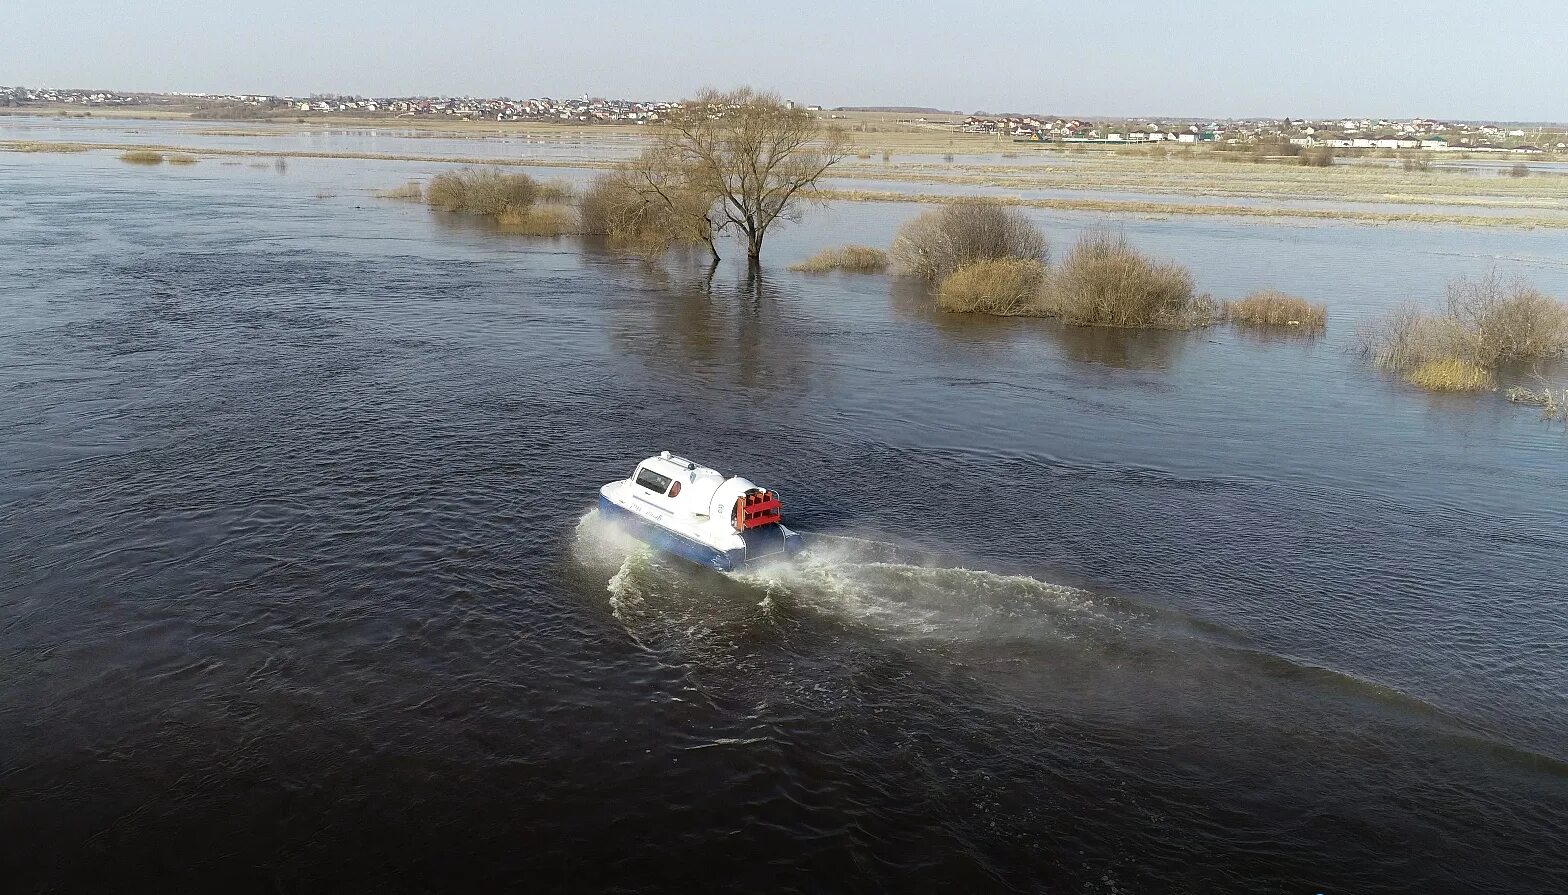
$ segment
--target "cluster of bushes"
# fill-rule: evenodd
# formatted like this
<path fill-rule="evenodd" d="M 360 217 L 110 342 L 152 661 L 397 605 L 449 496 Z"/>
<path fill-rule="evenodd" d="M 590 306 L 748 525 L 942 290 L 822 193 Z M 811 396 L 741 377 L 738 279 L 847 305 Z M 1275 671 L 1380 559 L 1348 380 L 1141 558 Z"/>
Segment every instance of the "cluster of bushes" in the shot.
<path fill-rule="evenodd" d="M 506 213 L 526 210 L 532 206 L 538 194 L 537 183 L 526 174 L 504 172 L 497 168 L 465 168 L 460 170 L 445 172 L 432 178 L 425 192 L 426 201 L 430 206 L 449 212 L 461 212 L 496 217 Z"/>
<path fill-rule="evenodd" d="M 566 204 L 575 196 L 571 186 L 562 182 L 540 183 L 525 173 L 510 173 L 497 168 L 476 168 L 470 167 L 435 175 L 425 187 L 414 181 L 377 193 L 377 197 L 413 201 L 423 201 L 431 207 L 445 212 L 470 214 L 490 218 L 502 231 L 533 236 L 555 236 L 579 232 L 577 216 Z"/>
<path fill-rule="evenodd" d="M 1048 245 L 1039 230 L 1019 211 L 980 201 L 965 201 L 924 212 L 904 226 L 895 237 L 891 254 L 898 271 L 935 285 L 938 305 L 948 311 L 1056 317 L 1078 325 L 1181 328 L 1208 324 L 1219 318 L 1219 308 L 1206 296 L 1195 295 L 1191 274 L 1180 265 L 1158 262 L 1141 255 L 1122 236 L 1088 233 L 1054 269 L 1049 263 Z"/>
<path fill-rule="evenodd" d="M 1568 353 L 1568 306 L 1519 281 L 1505 281 L 1494 272 L 1476 281 L 1462 278 L 1449 285 L 1445 310 L 1434 313 L 1409 304 L 1363 328 L 1356 338 L 1356 349 L 1378 369 L 1398 374 L 1419 387 L 1447 391 L 1487 390 L 1495 385 L 1494 369 L 1507 362 L 1555 357 Z"/>
<path fill-rule="evenodd" d="M 526 236 L 589 235 L 603 237 L 616 248 L 653 255 L 674 243 L 698 243 L 713 237 L 703 213 L 712 203 L 711 197 L 677 189 L 669 184 L 639 180 L 648 174 L 630 167 L 613 169 L 598 177 L 581 196 L 568 181 L 538 181 L 526 174 L 494 167 L 469 167 L 437 174 L 425 184 L 413 181 L 374 193 L 378 198 L 422 202 L 439 211 L 486 217 L 502 232 Z M 838 269 L 858 269 L 867 263 L 859 253 L 880 251 L 863 247 L 847 247 Z"/>

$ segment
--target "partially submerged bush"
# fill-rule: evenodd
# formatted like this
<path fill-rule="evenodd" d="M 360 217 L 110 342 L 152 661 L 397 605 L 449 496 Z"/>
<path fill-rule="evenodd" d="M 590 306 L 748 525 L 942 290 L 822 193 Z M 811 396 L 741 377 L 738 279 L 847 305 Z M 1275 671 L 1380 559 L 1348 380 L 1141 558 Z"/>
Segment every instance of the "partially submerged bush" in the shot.
<path fill-rule="evenodd" d="M 1542 407 L 1542 419 L 1568 422 L 1568 389 L 1555 390 L 1547 388 L 1538 391 L 1523 387 L 1516 386 L 1509 389 L 1505 397 L 1511 402 Z"/>
<path fill-rule="evenodd" d="M 1364 325 L 1357 334 L 1353 348 L 1377 368 L 1389 372 L 1407 372 L 1428 363 L 1448 359 L 1474 363 L 1477 355 L 1474 337 L 1453 317 L 1426 311 L 1412 304 L 1405 304 L 1387 316 Z"/>
<path fill-rule="evenodd" d="M 1378 369 L 1406 374 L 1406 378 L 1422 387 L 1446 390 L 1492 388 L 1490 383 L 1479 385 L 1473 370 L 1487 371 L 1504 362 L 1555 357 L 1568 352 L 1568 306 L 1520 282 L 1505 283 L 1494 272 L 1478 280 L 1460 279 L 1449 285 L 1447 313 L 1429 312 L 1409 304 L 1364 327 L 1357 337 L 1356 349 Z"/>
<path fill-rule="evenodd" d="M 857 273 L 880 273 L 886 270 L 888 263 L 888 254 L 872 246 L 852 245 L 823 249 L 805 261 L 792 265 L 790 269 L 801 272 L 822 273 L 836 270 Z"/>
<path fill-rule="evenodd" d="M 937 305 L 945 311 L 1012 315 L 1037 311 L 1037 300 L 1046 275 L 1045 265 L 1039 260 L 1024 258 L 1002 258 L 976 261 L 959 267 L 941 282 L 937 295 Z"/>
<path fill-rule="evenodd" d="M 977 261 L 1016 258 L 1044 263 L 1049 256 L 1045 237 L 1020 211 L 977 200 L 966 200 L 926 211 L 900 228 L 891 248 L 892 260 L 902 272 L 934 284 L 939 283 L 960 267 Z"/>
<path fill-rule="evenodd" d="M 1270 289 L 1253 292 L 1242 299 L 1229 303 L 1226 307 L 1226 314 L 1231 321 L 1242 325 L 1276 327 L 1299 327 L 1304 330 L 1314 331 L 1323 329 L 1326 323 L 1326 306 Z"/>
<path fill-rule="evenodd" d="M 1474 360 L 1485 367 L 1505 361 L 1551 357 L 1568 352 L 1568 304 L 1555 300 L 1521 281 L 1506 282 L 1494 271 L 1479 279 L 1460 278 L 1449 285 L 1447 293 L 1448 313 L 1474 336 Z"/>
<path fill-rule="evenodd" d="M 1488 369 L 1467 361 L 1451 358 L 1424 362 L 1407 373 L 1405 377 L 1408 382 L 1421 388 L 1433 391 L 1466 392 L 1492 390 L 1495 386 L 1495 377 Z"/>
<path fill-rule="evenodd" d="M 166 158 L 167 162 L 172 165 L 190 165 L 198 163 L 198 159 L 195 155 L 184 153 L 171 153 Z"/>
<path fill-rule="evenodd" d="M 1084 236 L 1064 259 L 1044 297 L 1043 310 L 1073 324 L 1127 327 L 1159 327 L 1180 328 L 1205 325 L 1214 321 L 1218 311 L 1206 297 L 1195 297 L 1191 273 L 1179 264 L 1155 262 L 1141 255 L 1121 236 L 1093 232 Z"/>
<path fill-rule="evenodd" d="M 164 161 L 164 155 L 159 152 L 144 150 L 133 150 L 124 152 L 120 156 L 120 160 L 128 163 L 137 164 L 155 165 L 160 164 Z"/>
<path fill-rule="evenodd" d="M 672 176 L 653 158 L 646 155 L 632 163 L 607 171 L 595 178 L 580 202 L 579 213 L 582 233 L 603 236 L 611 245 L 652 258 L 679 244 L 693 245 L 711 242 L 714 232 L 709 213 L 716 198 Z"/>
<path fill-rule="evenodd" d="M 426 200 L 429 205 L 450 212 L 461 212 L 498 217 L 506 212 L 523 210 L 532 205 L 538 194 L 538 186 L 532 178 L 523 173 L 506 173 L 497 168 L 466 168 L 455 171 L 445 172 L 432 178 L 426 190 Z"/>
<path fill-rule="evenodd" d="M 400 186 L 385 190 L 376 191 L 375 195 L 379 198 L 409 201 L 422 201 L 424 197 L 423 189 L 420 183 L 416 181 L 409 181 Z"/>
<path fill-rule="evenodd" d="M 577 219 L 570 209 L 559 205 L 546 205 L 523 209 L 507 210 L 496 217 L 498 228 L 505 232 L 518 235 L 543 237 L 567 235 L 578 232 Z"/>

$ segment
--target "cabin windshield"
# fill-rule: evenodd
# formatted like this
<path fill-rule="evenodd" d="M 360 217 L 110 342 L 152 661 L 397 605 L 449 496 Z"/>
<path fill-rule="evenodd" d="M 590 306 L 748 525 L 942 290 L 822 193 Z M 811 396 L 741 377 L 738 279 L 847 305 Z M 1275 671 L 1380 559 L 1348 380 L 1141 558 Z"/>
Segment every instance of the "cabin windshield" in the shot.
<path fill-rule="evenodd" d="M 670 486 L 672 479 L 662 475 L 648 468 L 640 468 L 635 479 L 637 484 L 662 495 Z"/>

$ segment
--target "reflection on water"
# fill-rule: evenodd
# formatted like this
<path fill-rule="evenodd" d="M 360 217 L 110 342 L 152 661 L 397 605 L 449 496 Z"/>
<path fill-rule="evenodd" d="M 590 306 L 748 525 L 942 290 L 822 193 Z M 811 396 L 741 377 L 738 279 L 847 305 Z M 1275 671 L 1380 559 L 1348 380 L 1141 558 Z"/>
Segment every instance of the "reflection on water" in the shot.
<path fill-rule="evenodd" d="M 892 276 L 889 280 L 890 305 L 895 315 L 926 324 L 962 348 L 971 348 L 978 343 L 1009 344 L 1024 340 L 1045 340 L 1057 346 L 1062 355 L 1073 361 L 1131 370 L 1171 370 L 1187 344 L 1200 336 L 1202 332 L 1070 326 L 1051 319 L 951 313 L 937 309 L 932 288 L 915 278 Z"/>
<path fill-rule="evenodd" d="M 826 372 L 819 363 L 810 333 L 804 328 L 790 279 L 774 281 L 769 274 L 748 272 L 735 279 L 716 277 L 718 267 L 704 250 L 691 249 L 653 263 L 624 257 L 611 261 L 624 273 L 635 275 L 646 287 L 636 302 L 618 307 L 610 335 L 618 350 L 645 361 L 651 375 L 680 382 L 692 378 L 710 387 L 740 395 L 759 390 L 787 400 L 817 386 Z"/>
<path fill-rule="evenodd" d="M 1201 332 L 1191 332 L 1149 329 L 1140 330 L 1059 325 L 1048 331 L 1068 358 L 1081 362 L 1096 363 L 1123 369 L 1146 370 L 1171 370 L 1187 344 L 1201 336 Z"/>

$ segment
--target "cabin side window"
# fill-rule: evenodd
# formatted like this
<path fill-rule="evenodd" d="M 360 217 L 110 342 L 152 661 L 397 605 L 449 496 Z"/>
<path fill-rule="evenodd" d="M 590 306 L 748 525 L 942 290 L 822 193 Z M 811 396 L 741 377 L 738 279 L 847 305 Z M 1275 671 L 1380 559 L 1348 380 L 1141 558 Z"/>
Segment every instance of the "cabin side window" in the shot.
<path fill-rule="evenodd" d="M 645 467 L 638 471 L 635 481 L 639 485 L 662 495 L 670 486 L 672 479 Z"/>

